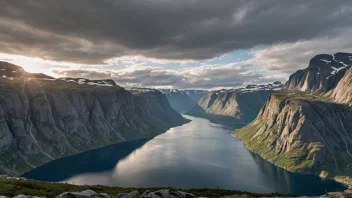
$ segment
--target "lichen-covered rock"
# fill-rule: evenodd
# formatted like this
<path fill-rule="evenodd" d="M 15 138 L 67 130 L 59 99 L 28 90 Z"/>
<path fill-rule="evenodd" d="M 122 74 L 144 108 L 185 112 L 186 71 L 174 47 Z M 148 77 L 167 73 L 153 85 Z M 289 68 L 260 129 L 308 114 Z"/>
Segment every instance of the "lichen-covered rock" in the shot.
<path fill-rule="evenodd" d="M 179 197 L 182 198 L 195 198 L 197 197 L 193 194 L 181 191 L 177 190 L 176 192 Z"/>
<path fill-rule="evenodd" d="M 153 192 L 148 191 L 148 190 L 144 192 L 141 196 L 141 198 L 172 198 L 175 196 L 172 196 L 169 190 L 165 189 L 161 190 L 160 190 Z"/>
<path fill-rule="evenodd" d="M 117 198 L 139 198 L 140 196 L 139 192 L 137 191 L 133 191 L 129 193 L 120 193 L 120 194 L 115 197 Z"/>
<path fill-rule="evenodd" d="M 86 191 L 78 192 L 65 192 L 55 197 L 58 198 L 109 198 L 110 196 L 105 193 L 103 194 L 99 194 L 91 190 L 84 190 Z"/>

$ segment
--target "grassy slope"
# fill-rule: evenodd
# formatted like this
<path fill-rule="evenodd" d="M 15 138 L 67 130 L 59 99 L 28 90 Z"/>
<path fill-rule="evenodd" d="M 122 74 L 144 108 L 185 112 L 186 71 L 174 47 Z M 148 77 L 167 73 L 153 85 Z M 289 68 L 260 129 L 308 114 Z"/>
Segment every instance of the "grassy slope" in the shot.
<path fill-rule="evenodd" d="M 291 172 L 295 172 L 315 174 L 325 178 L 333 179 L 346 184 L 352 184 L 352 177 L 348 177 L 352 175 L 352 170 L 349 166 L 342 168 L 337 172 L 334 166 L 334 162 L 330 159 L 326 159 L 324 165 L 319 167 L 315 165 L 311 155 L 315 150 L 319 150 L 323 146 L 318 143 L 311 143 L 308 145 L 297 141 L 297 144 L 301 144 L 301 149 L 291 151 L 279 154 L 276 153 L 276 149 L 273 149 L 272 144 L 275 142 L 279 135 L 275 129 L 280 127 L 279 126 L 275 126 L 265 133 L 258 136 L 252 139 L 252 138 L 263 125 L 264 121 L 262 117 L 259 114 L 255 121 L 244 127 L 233 132 L 233 136 L 243 141 L 247 148 L 272 163 Z M 290 100 L 294 102 L 290 104 L 294 104 L 298 105 L 302 102 L 306 101 L 313 102 L 331 102 L 325 98 L 308 94 L 299 91 L 285 90 L 273 93 L 281 99 L 279 100 Z M 347 162 L 351 161 L 349 156 L 348 156 L 343 152 L 335 151 L 336 160 L 340 162 Z"/>
<path fill-rule="evenodd" d="M 9 197 L 13 197 L 20 194 L 45 197 L 54 197 L 64 192 L 80 192 L 89 189 L 94 191 L 98 193 L 107 193 L 112 196 L 117 195 L 120 193 L 127 193 L 136 190 L 142 193 L 147 190 L 152 191 L 160 190 L 166 188 L 123 188 L 103 186 L 99 185 L 95 186 L 81 186 L 59 183 L 54 183 L 42 182 L 31 180 L 18 180 L 0 179 L 0 195 L 8 196 Z M 267 197 L 278 196 L 285 196 L 277 193 L 267 194 L 259 194 L 251 193 L 240 191 L 227 190 L 215 189 L 185 189 L 181 191 L 189 192 L 198 196 L 213 197 L 217 197 L 238 194 L 245 194 L 257 197 L 263 196 Z"/>

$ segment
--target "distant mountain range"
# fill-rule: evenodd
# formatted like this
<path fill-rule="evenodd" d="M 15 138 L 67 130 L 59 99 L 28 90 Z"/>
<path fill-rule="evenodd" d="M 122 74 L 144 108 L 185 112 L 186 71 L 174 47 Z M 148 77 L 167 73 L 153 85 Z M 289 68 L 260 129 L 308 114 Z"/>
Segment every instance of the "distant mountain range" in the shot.
<path fill-rule="evenodd" d="M 117 85 L 111 80 L 91 80 L 79 78 L 68 78 L 56 79 L 43 74 L 34 74 L 25 72 L 21 67 L 1 61 L 0 66 L 1 75 L 0 80 L 0 174 L 19 175 L 52 160 L 84 151 L 124 141 L 148 137 L 152 137 L 164 132 L 170 128 L 188 122 L 178 113 L 172 109 L 165 96 L 160 91 L 128 91 Z"/>
<path fill-rule="evenodd" d="M 204 90 L 187 90 L 167 89 L 160 89 L 161 92 L 167 97 L 170 104 L 174 109 L 181 113 L 185 113 L 187 112 L 197 105 L 197 103 L 203 96 L 207 94 L 208 91 Z"/>
<path fill-rule="evenodd" d="M 245 127 L 234 132 L 233 135 L 241 139 L 251 151 L 259 154 L 263 157 L 276 165 L 291 171 L 309 174 L 314 174 L 346 183 L 352 184 L 352 110 L 351 106 L 352 102 L 352 54 L 346 53 L 337 53 L 333 55 L 324 54 L 318 55 L 311 59 L 310 63 L 306 69 L 300 70 L 291 75 L 284 90 L 272 93 L 254 121 Z"/>
<path fill-rule="evenodd" d="M 183 113 L 187 112 L 197 105 L 198 100 L 204 96 L 208 91 L 206 90 L 189 90 L 169 89 L 159 89 L 147 88 L 133 87 L 129 90 L 150 91 L 158 91 L 162 93 L 162 94 L 166 96 L 172 108 L 179 112 L 179 113 Z"/>

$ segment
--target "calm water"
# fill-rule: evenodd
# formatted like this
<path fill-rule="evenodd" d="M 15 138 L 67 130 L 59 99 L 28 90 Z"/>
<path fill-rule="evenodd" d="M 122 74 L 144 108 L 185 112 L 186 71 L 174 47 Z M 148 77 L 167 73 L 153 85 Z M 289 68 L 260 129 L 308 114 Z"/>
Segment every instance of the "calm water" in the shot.
<path fill-rule="evenodd" d="M 338 191 L 345 190 L 345 186 L 330 180 L 323 180 L 316 176 L 301 175 L 288 172 L 276 167 L 245 149 L 242 143 L 231 136 L 231 131 L 221 125 L 212 123 L 205 119 L 185 116 L 193 121 L 182 126 L 173 128 L 163 134 L 151 139 L 146 139 L 128 142 L 102 148 L 54 161 L 23 175 L 28 178 L 47 181 L 60 181 L 77 184 L 98 184 L 125 187 L 164 187 L 187 188 L 216 188 L 240 190 L 263 193 L 276 192 L 304 195 L 321 195 L 328 191 Z"/>

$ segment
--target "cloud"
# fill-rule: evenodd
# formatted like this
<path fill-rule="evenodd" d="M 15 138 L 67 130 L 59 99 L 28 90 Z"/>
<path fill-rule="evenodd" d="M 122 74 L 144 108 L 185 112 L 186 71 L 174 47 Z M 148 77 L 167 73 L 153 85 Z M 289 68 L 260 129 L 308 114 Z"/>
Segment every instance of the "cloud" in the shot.
<path fill-rule="evenodd" d="M 270 83 L 277 80 L 285 80 L 286 77 L 274 75 L 263 75 L 263 72 L 259 70 L 257 71 L 249 70 L 249 65 L 245 62 L 239 63 L 224 65 L 206 65 L 195 68 L 189 68 L 179 71 L 165 69 L 158 67 L 151 67 L 145 66 L 131 67 L 119 70 L 85 70 L 79 69 L 57 70 L 54 71 L 55 74 L 61 76 L 80 77 L 92 79 L 112 79 L 116 81 L 116 83 L 124 87 L 132 87 L 136 86 L 143 87 L 154 87 L 159 88 L 166 87 L 186 89 L 195 88 L 201 89 L 224 88 L 232 88 L 254 83 Z"/>
<path fill-rule="evenodd" d="M 338 31 L 351 27 L 350 19 L 352 2 L 348 0 L 333 1 L 329 0 L 299 0 L 295 1 L 287 0 L 247 0 L 224 0 L 220 1 L 206 0 L 106 0 L 102 1 L 90 0 L 63 0 L 59 1 L 35 0 L 26 1 L 0 1 L 0 52 L 41 58 L 46 60 L 70 62 L 82 64 L 103 64 L 109 59 L 125 56 L 141 56 L 158 59 L 173 60 L 198 60 L 212 58 L 237 49 L 248 49 L 258 45 L 276 45 L 280 43 L 291 43 L 300 40 L 313 40 L 318 37 L 333 36 Z"/>
<path fill-rule="evenodd" d="M 308 40 L 303 40 L 291 43 L 283 43 L 264 48 L 260 50 L 252 52 L 254 58 L 250 62 L 263 68 L 267 70 L 277 71 L 287 73 L 292 73 L 299 69 L 302 69 L 307 67 L 310 59 L 319 54 L 334 54 L 337 52 L 352 52 L 352 29 L 345 29 L 339 33 L 338 33 L 333 37 L 324 37 Z"/>

